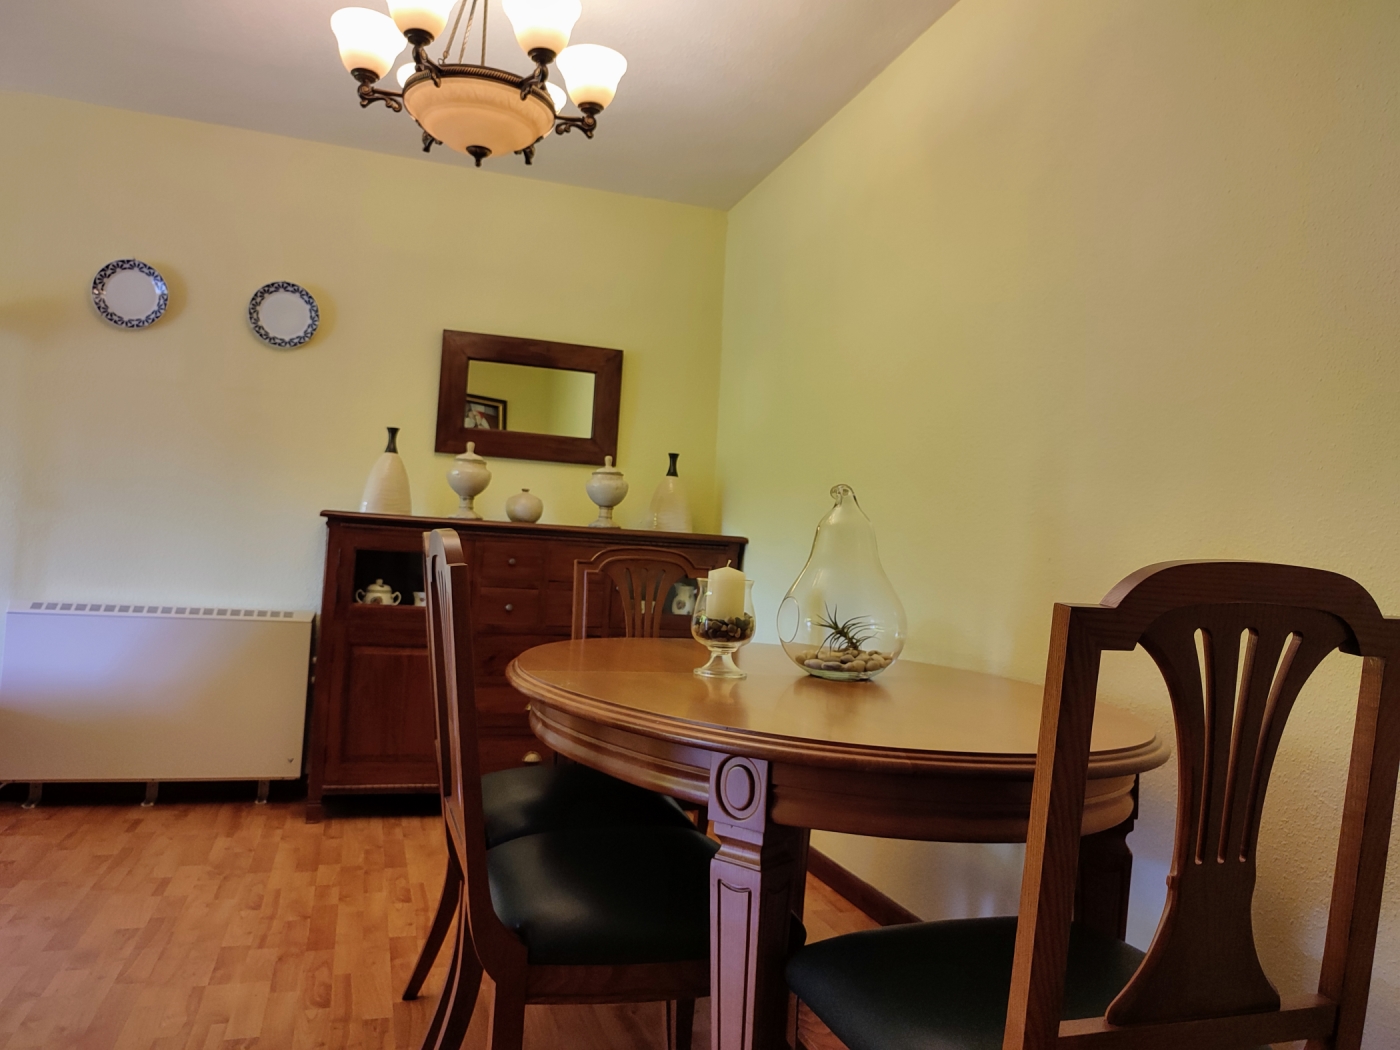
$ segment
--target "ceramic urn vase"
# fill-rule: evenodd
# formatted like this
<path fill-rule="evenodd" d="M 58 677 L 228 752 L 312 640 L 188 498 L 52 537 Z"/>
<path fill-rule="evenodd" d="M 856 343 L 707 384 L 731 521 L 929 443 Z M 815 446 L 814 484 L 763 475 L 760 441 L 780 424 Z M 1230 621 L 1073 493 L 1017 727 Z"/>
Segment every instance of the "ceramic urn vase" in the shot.
<path fill-rule="evenodd" d="M 488 486 L 492 476 L 485 459 L 474 452 L 474 442 L 468 442 L 465 452 L 456 456 L 453 465 L 446 475 L 449 485 L 459 497 L 459 507 L 450 517 L 464 519 L 481 520 L 481 515 L 474 509 L 474 498 Z"/>
<path fill-rule="evenodd" d="M 599 514 L 589 527 L 606 528 L 619 527 L 613 517 L 613 508 L 622 502 L 629 490 L 629 486 L 622 474 L 613 464 L 613 457 L 607 455 L 604 466 L 593 471 L 586 486 L 587 495 L 599 507 Z"/>
<path fill-rule="evenodd" d="M 529 523 L 538 522 L 543 512 L 543 501 L 527 489 L 523 489 L 506 500 L 506 508 L 507 514 L 511 521 Z"/>
<path fill-rule="evenodd" d="M 412 508 L 408 476 L 402 460 L 397 451 L 396 444 L 399 427 L 389 427 L 386 448 L 375 463 L 365 484 L 359 510 L 365 513 L 412 515 Z"/>

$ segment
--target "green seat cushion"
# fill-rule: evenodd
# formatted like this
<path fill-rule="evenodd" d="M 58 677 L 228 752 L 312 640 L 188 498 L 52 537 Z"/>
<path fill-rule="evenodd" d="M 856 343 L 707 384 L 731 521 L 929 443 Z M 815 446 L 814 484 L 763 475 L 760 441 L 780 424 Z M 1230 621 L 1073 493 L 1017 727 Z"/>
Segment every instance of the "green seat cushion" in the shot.
<path fill-rule="evenodd" d="M 634 825 L 656 825 L 683 828 L 695 827 L 674 800 L 635 786 L 580 764 L 524 766 L 486 774 L 481 779 L 485 829 L 488 849 L 521 836 L 576 827 L 593 827 Z"/>
<path fill-rule="evenodd" d="M 800 950 L 789 963 L 787 974 L 790 988 L 852 1050 L 1001 1050 L 1009 994 L 1017 921 L 1014 916 L 890 926 L 822 940 Z M 1113 937 L 1077 926 L 1071 930 L 1063 1019 L 1101 1016 L 1138 967 L 1144 953 Z"/>
<path fill-rule="evenodd" d="M 614 965 L 702 960 L 709 957 L 709 868 L 718 845 L 692 827 L 610 827 L 562 829 L 513 839 L 487 851 L 487 865 L 492 902 L 499 918 L 525 942 L 532 965 Z"/>

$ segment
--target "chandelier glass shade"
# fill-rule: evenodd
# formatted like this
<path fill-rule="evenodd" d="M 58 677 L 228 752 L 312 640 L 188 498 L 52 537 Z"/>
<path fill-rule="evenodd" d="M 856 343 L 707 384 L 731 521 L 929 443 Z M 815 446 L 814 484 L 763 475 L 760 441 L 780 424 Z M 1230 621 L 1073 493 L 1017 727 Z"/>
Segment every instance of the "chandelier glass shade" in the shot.
<path fill-rule="evenodd" d="M 566 47 L 574 26 L 581 14 L 580 0 L 502 0 L 504 11 L 510 20 L 520 47 L 528 54 L 537 49 L 543 49 L 558 53 Z"/>
<path fill-rule="evenodd" d="M 424 152 L 440 144 L 473 157 L 478 167 L 485 158 L 519 153 L 530 164 L 543 137 L 578 130 L 591 139 L 600 113 L 612 102 L 627 62 L 617 51 L 594 44 L 567 45 L 581 11 L 579 0 L 502 0 L 517 40 L 536 68 L 523 76 L 484 64 L 488 0 L 464 0 L 452 19 L 455 0 L 389 0 L 389 15 L 362 7 L 337 10 L 330 20 L 344 66 L 358 82 L 361 107 L 382 101 L 393 112 L 407 111 L 421 127 Z M 464 62 L 467 37 L 479 11 L 481 22 L 481 63 Z M 412 60 L 395 71 L 400 92 L 378 87 L 406 46 L 412 46 Z M 428 57 L 427 49 L 452 21 L 440 62 Z M 568 93 L 548 79 L 551 63 L 562 73 Z M 460 27 L 462 36 L 456 62 L 448 61 Z M 580 116 L 560 113 L 570 98 L 578 108 Z"/>

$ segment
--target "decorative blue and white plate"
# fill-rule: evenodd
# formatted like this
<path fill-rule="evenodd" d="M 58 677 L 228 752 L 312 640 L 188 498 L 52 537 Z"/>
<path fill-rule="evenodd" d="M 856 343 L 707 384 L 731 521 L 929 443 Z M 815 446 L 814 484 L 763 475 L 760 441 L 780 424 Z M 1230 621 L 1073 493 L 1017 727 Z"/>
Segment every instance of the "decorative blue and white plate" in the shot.
<path fill-rule="evenodd" d="M 152 266 L 135 259 L 123 259 L 111 262 L 100 269 L 93 280 L 91 294 L 96 309 L 105 320 L 121 328 L 136 329 L 148 327 L 163 315 L 168 305 L 168 290 L 165 280 Z"/>
<path fill-rule="evenodd" d="M 291 282 L 277 281 L 262 286 L 251 298 L 248 309 L 248 319 L 255 333 L 268 344 L 280 348 L 293 348 L 303 345 L 311 339 L 319 326 L 319 310 L 315 300 L 304 288 Z"/>

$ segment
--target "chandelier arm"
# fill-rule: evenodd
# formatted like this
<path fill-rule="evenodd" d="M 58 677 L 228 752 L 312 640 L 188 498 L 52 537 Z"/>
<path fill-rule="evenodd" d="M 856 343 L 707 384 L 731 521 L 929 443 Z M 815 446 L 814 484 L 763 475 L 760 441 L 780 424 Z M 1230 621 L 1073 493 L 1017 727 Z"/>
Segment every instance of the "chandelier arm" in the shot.
<path fill-rule="evenodd" d="M 549 72 L 547 63 L 537 60 L 535 70 L 522 79 L 521 83 L 520 96 L 522 100 L 526 99 L 532 89 L 538 88 L 543 89 L 544 85 L 548 79 Z"/>
<path fill-rule="evenodd" d="M 490 0 L 482 0 L 482 23 L 481 46 L 481 65 L 486 66 L 487 46 L 487 32 Z"/>
<path fill-rule="evenodd" d="M 428 71 L 435 86 L 441 86 L 442 67 L 432 60 L 425 47 L 414 46 L 413 57 L 417 71 Z"/>
<path fill-rule="evenodd" d="M 362 109 L 376 102 L 383 102 L 390 111 L 401 112 L 403 108 L 403 93 L 381 90 L 374 85 L 378 78 L 371 70 L 357 69 L 352 73 L 359 82 L 357 91 Z"/>
<path fill-rule="evenodd" d="M 586 114 L 581 117 L 566 116 L 562 115 L 556 116 L 555 133 L 560 135 L 565 134 L 576 128 L 581 131 L 588 139 L 592 138 L 597 126 L 597 118 L 591 114 Z"/>

